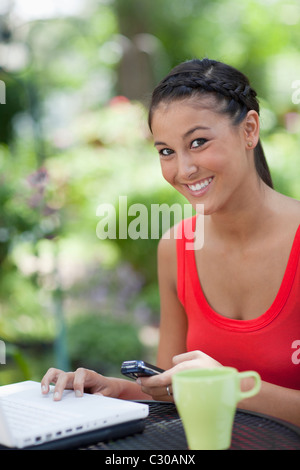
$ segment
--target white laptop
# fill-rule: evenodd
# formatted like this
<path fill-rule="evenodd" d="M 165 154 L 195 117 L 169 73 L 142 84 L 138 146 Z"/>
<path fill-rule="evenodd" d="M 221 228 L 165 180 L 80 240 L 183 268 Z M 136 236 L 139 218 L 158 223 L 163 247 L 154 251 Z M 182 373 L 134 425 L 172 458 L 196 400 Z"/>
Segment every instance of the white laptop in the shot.
<path fill-rule="evenodd" d="M 73 390 L 65 390 L 61 401 L 53 401 L 53 386 L 48 395 L 42 395 L 40 382 L 26 381 L 0 387 L 0 445 L 11 448 L 47 448 L 47 444 L 55 448 L 67 448 L 72 443 L 77 446 L 103 440 L 115 439 L 136 432 L 142 432 L 144 425 L 144 418 L 148 415 L 149 409 L 147 404 L 111 398 L 98 395 L 85 394 L 77 399 Z M 78 439 L 74 440 L 75 435 Z"/>

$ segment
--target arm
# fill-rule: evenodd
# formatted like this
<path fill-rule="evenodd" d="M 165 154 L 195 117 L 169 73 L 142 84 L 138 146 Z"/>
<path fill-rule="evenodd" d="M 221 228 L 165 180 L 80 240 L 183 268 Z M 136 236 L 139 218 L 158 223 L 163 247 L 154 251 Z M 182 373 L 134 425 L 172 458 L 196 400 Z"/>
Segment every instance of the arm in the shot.
<path fill-rule="evenodd" d="M 261 391 L 255 396 L 244 400 L 239 403 L 238 407 L 246 410 L 260 412 L 292 423 L 300 427 L 300 390 L 290 389 L 262 381 Z M 248 387 L 247 381 L 244 385 L 246 390 Z"/>
<path fill-rule="evenodd" d="M 261 388 L 258 394 L 250 398 L 245 399 L 239 402 L 237 406 L 239 408 L 264 414 L 280 419 L 285 420 L 300 427 L 300 390 L 290 389 L 262 381 Z M 194 368 L 220 367 L 221 365 L 212 358 L 200 351 L 193 351 L 173 358 L 173 369 L 167 372 L 172 374 L 180 370 Z M 253 378 L 244 378 L 241 384 L 242 390 L 245 391 L 253 387 Z M 166 378 L 170 381 L 170 377 Z"/>
<path fill-rule="evenodd" d="M 84 392 L 108 396 L 115 398 L 126 399 L 141 399 L 148 400 L 152 397 L 142 392 L 138 384 L 129 380 L 103 376 L 94 371 L 82 368 L 77 369 L 75 372 L 65 372 L 61 370 L 53 368 L 50 368 L 42 379 L 41 384 L 42 394 L 48 394 L 50 382 L 55 384 L 53 399 L 56 401 L 60 400 L 65 389 L 74 389 L 76 397 L 81 397 Z"/>
<path fill-rule="evenodd" d="M 177 268 L 176 241 L 174 235 L 175 227 L 165 234 L 160 241 L 158 247 L 158 277 L 160 297 L 160 334 L 157 359 L 157 365 L 164 369 L 168 369 L 173 366 L 172 359 L 174 356 L 186 352 L 187 319 L 184 309 L 177 296 Z"/>
<path fill-rule="evenodd" d="M 160 339 L 158 353 L 158 366 L 164 369 L 168 369 L 172 367 L 172 356 L 185 352 L 186 326 L 186 316 L 184 310 L 177 297 L 176 288 L 177 273 L 176 252 L 176 241 L 171 233 L 170 239 L 168 235 L 160 241 L 158 251 L 158 271 L 160 290 L 162 316 L 161 316 Z M 41 381 L 42 393 L 48 394 L 50 382 L 55 384 L 54 395 L 54 400 L 60 400 L 64 389 L 74 389 L 76 396 L 82 396 L 83 392 L 94 393 L 121 399 L 152 399 L 147 392 L 143 392 L 139 384 L 131 380 L 109 377 L 105 377 L 91 370 L 80 368 L 73 372 L 65 372 L 51 367 L 47 372 Z"/>
<path fill-rule="evenodd" d="M 176 241 L 173 234 L 176 227 L 165 234 L 159 242 L 158 251 L 158 276 L 160 296 L 160 334 L 157 359 L 157 366 L 167 371 L 163 373 L 152 377 L 142 377 L 137 379 L 137 383 L 142 385 L 142 391 L 150 395 L 156 400 L 173 401 L 173 397 L 168 395 L 167 388 L 171 383 L 174 363 L 172 357 L 186 353 L 187 318 L 185 311 L 177 296 L 177 266 Z"/>
<path fill-rule="evenodd" d="M 256 395 L 250 398 L 242 400 L 237 404 L 238 408 L 265 414 L 294 424 L 300 427 L 300 390 L 290 389 L 262 381 L 260 392 Z M 173 358 L 173 367 L 159 376 L 141 379 L 142 386 L 142 390 L 155 396 L 160 396 L 160 399 L 171 401 L 173 397 L 169 397 L 166 392 L 166 386 L 171 384 L 173 374 L 181 370 L 193 368 L 201 368 L 222 367 L 222 365 L 209 356 L 200 351 L 192 351 Z M 242 390 L 245 391 L 252 388 L 253 384 L 252 379 L 244 378 L 241 384 Z"/>

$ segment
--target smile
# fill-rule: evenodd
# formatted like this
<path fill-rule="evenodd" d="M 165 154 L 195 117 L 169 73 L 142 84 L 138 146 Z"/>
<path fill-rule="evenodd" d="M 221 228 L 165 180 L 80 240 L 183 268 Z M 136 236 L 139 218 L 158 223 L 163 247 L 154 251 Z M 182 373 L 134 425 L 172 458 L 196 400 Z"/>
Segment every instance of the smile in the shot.
<path fill-rule="evenodd" d="M 210 178 L 205 179 L 200 182 L 194 183 L 196 184 L 187 185 L 190 190 L 193 191 L 200 191 L 206 188 L 211 182 L 213 178 L 212 177 L 208 177 Z"/>

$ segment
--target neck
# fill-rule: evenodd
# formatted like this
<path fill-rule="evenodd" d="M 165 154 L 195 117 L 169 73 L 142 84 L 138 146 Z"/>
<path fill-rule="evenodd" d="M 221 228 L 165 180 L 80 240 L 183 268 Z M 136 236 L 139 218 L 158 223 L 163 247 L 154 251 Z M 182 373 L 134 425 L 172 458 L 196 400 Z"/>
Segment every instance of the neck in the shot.
<path fill-rule="evenodd" d="M 230 204 L 221 210 L 208 216 L 207 224 L 208 232 L 213 233 L 225 243 L 247 243 L 249 239 L 255 237 L 255 235 L 267 229 L 268 225 L 273 213 L 272 196 L 273 190 L 259 180 L 254 190 L 249 191 L 243 198 L 239 198 L 236 202 Z"/>

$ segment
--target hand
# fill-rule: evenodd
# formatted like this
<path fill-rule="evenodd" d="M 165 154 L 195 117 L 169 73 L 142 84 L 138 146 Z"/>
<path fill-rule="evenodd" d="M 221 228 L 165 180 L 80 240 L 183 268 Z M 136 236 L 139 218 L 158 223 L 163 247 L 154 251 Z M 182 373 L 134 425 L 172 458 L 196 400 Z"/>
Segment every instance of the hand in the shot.
<path fill-rule="evenodd" d="M 53 399 L 56 401 L 60 400 L 65 389 L 74 389 L 75 395 L 79 397 L 83 395 L 83 392 L 108 396 L 118 398 L 119 394 L 119 388 L 115 379 L 102 376 L 94 371 L 82 368 L 77 369 L 75 372 L 65 372 L 61 370 L 53 368 L 50 368 L 44 376 L 41 382 L 42 394 L 48 394 L 50 382 L 55 384 Z"/>
<path fill-rule="evenodd" d="M 183 370 L 197 368 L 209 368 L 220 367 L 221 364 L 206 354 L 200 351 L 194 351 L 182 354 L 173 357 L 172 361 L 174 366 L 161 374 L 150 377 L 141 377 L 136 381 L 141 384 L 141 388 L 144 393 L 151 395 L 154 400 L 159 400 L 173 402 L 172 387 L 172 375 Z"/>
<path fill-rule="evenodd" d="M 203 352 L 198 350 L 197 351 L 193 351 L 174 356 L 172 361 L 174 366 L 171 370 L 176 368 L 176 372 L 183 370 L 195 368 L 199 368 L 203 369 L 206 368 L 210 368 L 221 367 L 222 365 L 217 361 Z"/>

